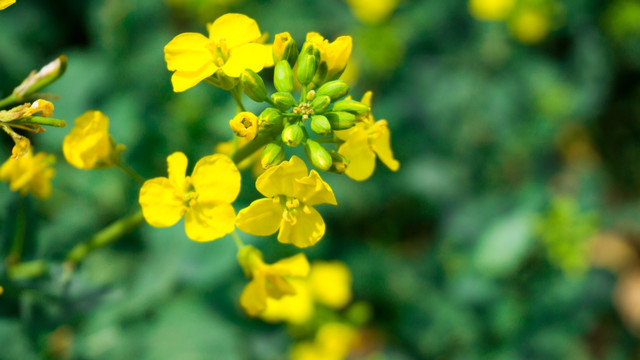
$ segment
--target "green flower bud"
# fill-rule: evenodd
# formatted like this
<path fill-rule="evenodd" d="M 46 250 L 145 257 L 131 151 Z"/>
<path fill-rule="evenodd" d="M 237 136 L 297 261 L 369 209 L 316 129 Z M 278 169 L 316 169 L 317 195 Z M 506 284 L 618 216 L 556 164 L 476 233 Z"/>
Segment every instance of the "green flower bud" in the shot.
<path fill-rule="evenodd" d="M 300 56 L 309 55 L 311 55 L 316 58 L 316 62 L 319 63 L 320 61 L 321 55 L 320 50 L 317 46 L 310 42 L 305 42 L 302 47 L 301 51 L 300 52 Z"/>
<path fill-rule="evenodd" d="M 325 82 L 328 72 L 327 62 L 320 62 L 317 69 L 313 79 L 312 82 L 317 85 L 322 84 Z"/>
<path fill-rule="evenodd" d="M 292 92 L 294 83 L 293 75 L 291 67 L 289 63 L 285 60 L 282 60 L 275 64 L 274 73 L 274 85 L 276 89 L 280 92 Z"/>
<path fill-rule="evenodd" d="M 313 132 L 319 135 L 327 135 L 332 131 L 331 126 L 328 120 L 325 116 L 321 115 L 313 115 L 311 118 L 311 128 Z"/>
<path fill-rule="evenodd" d="M 325 114 L 330 123 L 333 130 L 343 130 L 351 128 L 355 125 L 356 115 L 346 112 L 339 111 L 341 112 L 329 112 Z"/>
<path fill-rule="evenodd" d="M 271 95 L 271 99 L 275 106 L 282 111 L 286 111 L 287 110 L 296 104 L 296 102 L 291 93 L 285 92 L 277 92 Z"/>
<path fill-rule="evenodd" d="M 273 46 L 273 52 L 274 64 L 282 60 L 286 60 L 292 67 L 294 63 L 295 65 L 298 55 L 298 50 L 297 45 L 295 41 L 288 32 L 284 32 L 275 35 Z"/>
<path fill-rule="evenodd" d="M 305 145 L 305 152 L 308 159 L 314 166 L 320 170 L 325 171 L 329 170 L 332 165 L 332 158 L 328 151 L 322 147 L 319 143 L 313 140 L 309 139 Z"/>
<path fill-rule="evenodd" d="M 331 102 L 331 100 L 329 96 L 318 96 L 312 101 L 310 105 L 311 107 L 314 111 L 314 113 L 321 113 L 325 111 L 329 106 Z"/>
<path fill-rule="evenodd" d="M 370 111 L 370 108 L 365 104 L 361 102 L 354 100 L 342 100 L 334 103 L 332 110 L 335 111 L 344 111 L 357 114 L 361 114 Z"/>
<path fill-rule="evenodd" d="M 283 161 L 285 157 L 285 153 L 284 148 L 281 143 L 273 143 L 273 142 L 266 145 L 262 152 L 261 157 L 261 164 L 264 169 L 268 168 L 276 165 Z"/>
<path fill-rule="evenodd" d="M 319 87 L 316 92 L 316 96 L 329 96 L 333 102 L 347 95 L 349 90 L 349 86 L 345 82 L 341 80 L 335 80 L 326 83 Z"/>
<path fill-rule="evenodd" d="M 330 154 L 332 159 L 332 163 L 331 167 L 329 171 L 340 174 L 344 173 L 350 163 L 350 160 L 348 159 L 343 155 L 333 150 L 328 150 L 329 154 Z"/>
<path fill-rule="evenodd" d="M 304 54 L 306 55 L 300 55 L 298 62 L 297 77 L 299 81 L 302 85 L 308 85 L 312 80 L 316 71 L 318 63 L 316 59 L 313 55 Z"/>
<path fill-rule="evenodd" d="M 304 132 L 302 128 L 297 124 L 293 124 L 285 127 L 281 134 L 282 139 L 285 144 L 290 147 L 296 147 L 301 143 L 304 138 Z"/>
<path fill-rule="evenodd" d="M 246 95 L 253 100 L 257 102 L 264 102 L 267 98 L 267 91 L 263 79 L 257 74 L 253 71 L 249 69 L 245 69 L 241 74 L 240 79 L 243 90 Z"/>
<path fill-rule="evenodd" d="M 266 109 L 259 115 L 258 121 L 259 131 L 271 131 L 282 127 L 282 116 L 280 112 L 276 109 L 271 107 Z"/>

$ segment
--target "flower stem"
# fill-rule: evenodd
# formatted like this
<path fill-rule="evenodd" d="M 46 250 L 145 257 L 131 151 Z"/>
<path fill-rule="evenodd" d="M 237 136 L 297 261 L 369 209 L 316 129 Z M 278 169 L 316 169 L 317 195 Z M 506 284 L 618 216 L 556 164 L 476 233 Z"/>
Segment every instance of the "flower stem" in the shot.
<path fill-rule="evenodd" d="M 263 146 L 267 144 L 273 137 L 269 134 L 259 134 L 254 140 L 248 143 L 234 152 L 231 158 L 234 162 L 234 163 L 238 164 L 242 161 L 250 156 Z"/>
<path fill-rule="evenodd" d="M 47 117 L 32 116 L 25 118 L 16 120 L 8 122 L 4 122 L 11 125 L 30 124 L 44 125 L 58 127 L 63 129 L 66 125 L 66 121 L 58 119 Z"/>
<path fill-rule="evenodd" d="M 242 249 L 245 245 L 235 230 L 231 233 L 234 242 L 239 250 Z"/>
<path fill-rule="evenodd" d="M 5 261 L 7 267 L 11 267 L 16 265 L 20 262 L 22 255 L 24 244 L 24 239 L 26 231 L 26 217 L 24 203 L 24 197 L 21 196 L 20 198 L 16 215 L 15 227 L 12 245 L 11 246 L 10 251 Z"/>
<path fill-rule="evenodd" d="M 17 98 L 15 94 L 16 93 L 12 93 L 6 97 L 2 99 L 0 99 L 0 109 L 6 108 L 18 102 Z"/>
<path fill-rule="evenodd" d="M 230 91 L 236 103 L 238 113 L 246 111 L 242 101 L 242 94 L 241 90 L 239 86 L 236 86 Z"/>
<path fill-rule="evenodd" d="M 8 269 L 8 277 L 14 280 L 22 280 L 36 278 L 42 276 L 46 274 L 48 270 L 48 266 L 44 260 L 34 260 L 32 261 L 24 262 L 17 264 L 13 266 Z"/>
<path fill-rule="evenodd" d="M 117 161 L 117 166 L 126 173 L 134 180 L 139 183 L 143 184 L 146 180 L 128 165 L 121 161 Z"/>

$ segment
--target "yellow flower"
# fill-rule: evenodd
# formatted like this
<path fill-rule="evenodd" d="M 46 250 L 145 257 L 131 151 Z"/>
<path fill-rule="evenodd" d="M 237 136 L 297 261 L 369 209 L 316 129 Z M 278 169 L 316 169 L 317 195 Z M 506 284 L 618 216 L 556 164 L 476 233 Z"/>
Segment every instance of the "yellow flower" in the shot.
<path fill-rule="evenodd" d="M 266 308 L 260 316 L 263 320 L 274 323 L 284 321 L 291 324 L 306 324 L 315 314 L 316 303 L 335 309 L 342 309 L 352 300 L 351 284 L 351 274 L 346 264 L 340 261 L 334 261 L 328 262 L 316 261 L 311 264 L 309 278 L 290 281 L 296 291 L 295 295 L 285 296 L 279 299 L 268 299 Z"/>
<path fill-rule="evenodd" d="M 9 182 L 11 191 L 19 192 L 24 196 L 30 191 L 36 198 L 43 199 L 48 198 L 51 193 L 51 181 L 56 171 L 49 166 L 55 162 L 55 156 L 41 152 L 34 155 L 32 149 L 28 149 L 27 153 L 16 159 L 11 157 L 0 166 L 0 180 Z"/>
<path fill-rule="evenodd" d="M 176 152 L 167 157 L 168 169 L 168 177 L 159 177 L 146 181 L 140 190 L 139 201 L 142 208 L 144 218 L 153 227 L 169 227 L 178 222 L 183 215 L 185 216 L 185 228 L 187 236 L 194 241 L 210 241 L 220 238 L 234 230 L 235 211 L 231 204 L 236 198 L 240 190 L 240 173 L 231 159 L 224 155 L 216 154 L 203 157 L 196 164 L 191 177 L 186 176 L 187 158 L 182 152 Z"/>
<path fill-rule="evenodd" d="M 514 37 L 519 41 L 525 44 L 533 44 L 538 43 L 543 40 L 547 36 L 551 29 L 551 22 L 550 15 L 547 11 L 530 8 L 519 10 L 510 20 L 509 23 L 509 28 Z"/>
<path fill-rule="evenodd" d="M 293 156 L 290 161 L 284 161 L 278 165 L 267 169 L 256 181 L 256 189 L 268 198 L 256 200 L 247 207 L 239 212 L 236 221 L 236 226 L 242 231 L 260 236 L 267 236 L 275 233 L 279 228 L 278 241 L 287 244 L 292 244 L 298 247 L 306 247 L 314 245 L 321 239 L 325 231 L 325 223 L 321 216 L 312 206 L 325 203 L 337 205 L 336 199 L 330 186 L 322 180 L 319 174 L 314 170 L 307 176 L 307 166 L 299 157 Z"/>
<path fill-rule="evenodd" d="M 375 168 L 375 162 L 376 156 L 391 170 L 396 172 L 399 168 L 399 163 L 394 157 L 391 149 L 390 138 L 391 134 L 387 126 L 387 120 L 375 120 L 372 114 L 369 112 L 359 116 L 358 121 L 354 127 L 350 129 L 335 132 L 339 139 L 346 141 L 339 147 L 338 152 L 350 160 L 350 162 L 345 173 L 354 180 L 361 181 L 365 180 L 371 176 Z M 371 102 L 372 92 L 368 91 L 363 97 L 361 102 L 371 107 Z"/>
<path fill-rule="evenodd" d="M 392 13 L 398 5 L 398 0 L 347 0 L 347 2 L 350 6 L 352 11 L 360 21 L 373 25 L 378 24 L 386 20 Z"/>
<path fill-rule="evenodd" d="M 256 115 L 250 112 L 241 112 L 234 116 L 234 117 L 229 123 L 231 128 L 237 136 L 246 138 L 249 141 L 253 140 L 256 136 L 258 132 L 258 119 Z"/>
<path fill-rule="evenodd" d="M 323 325 L 318 331 L 313 342 L 306 341 L 296 344 L 291 351 L 291 359 L 294 360 L 340 360 L 345 359 L 358 342 L 358 333 L 357 329 L 350 325 L 344 323 L 332 322 Z"/>
<path fill-rule="evenodd" d="M 472 16 L 478 20 L 497 21 L 506 19 L 511 13 L 515 5 L 515 0 L 469 0 L 469 9 Z"/>
<path fill-rule="evenodd" d="M 15 0 L 0 0 L 0 10 L 2 10 L 15 3 L 17 1 Z"/>
<path fill-rule="evenodd" d="M 209 38 L 199 33 L 183 33 L 173 38 L 164 48 L 165 58 L 168 70 L 175 71 L 171 79 L 174 91 L 181 92 L 190 88 L 219 71 L 229 77 L 235 78 L 239 77 L 242 71 L 248 68 L 256 72 L 261 71 L 264 66 L 273 66 L 272 46 L 259 43 L 262 39 L 262 35 L 256 22 L 244 14 L 224 14 L 208 26 Z"/>
<path fill-rule="evenodd" d="M 327 73 L 322 82 L 337 79 L 342 73 L 346 67 L 352 51 L 352 40 L 351 36 L 341 36 L 331 43 L 318 33 L 316 32 L 308 32 L 305 40 L 312 43 L 319 48 L 321 56 L 321 64 L 325 63 L 327 67 Z"/>
<path fill-rule="evenodd" d="M 242 306 L 249 315 L 256 316 L 265 310 L 267 298 L 279 299 L 286 295 L 291 295 L 296 293 L 295 289 L 288 280 L 289 277 L 307 277 L 309 270 L 309 264 L 304 254 L 301 253 L 288 258 L 283 259 L 271 265 L 264 263 L 262 253 L 257 249 L 251 246 L 245 246 L 240 251 L 238 255 L 239 262 L 242 266 L 246 276 L 252 278 L 243 291 L 240 300 Z"/>
<path fill-rule="evenodd" d="M 63 139 L 63 153 L 67 161 L 76 168 L 83 169 L 105 168 L 113 166 L 119 162 L 119 155 L 124 149 L 124 145 L 116 145 L 108 131 L 109 124 L 109 120 L 107 116 L 99 111 L 92 110 L 87 112 L 76 118 L 74 127 L 68 135 Z"/>

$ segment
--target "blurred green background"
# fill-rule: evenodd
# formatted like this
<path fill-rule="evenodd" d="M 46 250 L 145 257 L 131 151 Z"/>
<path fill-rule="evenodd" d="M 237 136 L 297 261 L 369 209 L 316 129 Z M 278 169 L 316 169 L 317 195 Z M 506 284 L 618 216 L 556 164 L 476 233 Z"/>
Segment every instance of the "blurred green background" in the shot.
<path fill-rule="evenodd" d="M 65 163 L 60 147 L 75 118 L 91 108 L 108 114 L 114 140 L 127 146 L 123 159 L 145 177 L 165 176 L 167 154 L 182 150 L 192 162 L 212 152 L 215 145 L 232 137 L 227 122 L 236 112 L 230 94 L 203 83 L 183 93 L 173 93 L 162 49 L 177 33 L 206 31 L 205 24 L 227 12 L 241 12 L 254 18 L 269 36 L 288 30 L 301 45 L 307 31 L 317 31 L 331 40 L 342 34 L 354 37 L 353 60 L 344 76 L 357 99 L 367 90 L 374 90 L 373 112 L 377 119 L 387 119 L 400 169 L 396 174 L 378 163 L 374 176 L 362 184 L 331 173 L 324 178 L 333 187 L 340 206 L 319 209 L 327 222 L 327 234 L 317 246 L 304 251 L 310 259 L 340 259 L 352 270 L 354 300 L 371 304 L 372 318 L 361 328 L 363 339 L 352 359 L 639 359 L 638 330 L 640 326 L 640 201 L 640 0 L 541 0 L 483 1 L 393 1 L 359 1 L 157 0 L 20 1 L 0 13 L 0 94 L 8 94 L 31 71 L 64 53 L 68 58 L 67 74 L 45 90 L 55 99 L 54 117 L 69 121 L 67 129 L 52 129 L 31 139 L 37 150 L 53 153 L 58 158 L 51 199 L 21 198 L 0 183 L 0 254 L 5 259 L 24 210 L 27 222 L 23 260 L 46 259 L 53 263 L 48 277 L 30 281 L 7 281 L 5 264 L 0 264 L 5 295 L 0 296 L 0 359 L 285 359 L 294 340 L 285 327 L 248 318 L 237 303 L 246 281 L 235 259 L 236 249 L 229 237 L 204 245 L 187 240 L 182 224 L 159 230 L 144 224 L 114 245 L 94 252 L 82 262 L 67 287 L 63 286 L 61 262 L 71 247 L 120 217 L 136 210 L 138 185 L 118 169 L 81 171 Z M 245 240 L 261 249 L 269 261 L 296 253 L 295 248 L 278 244 L 275 239 L 246 236 Z M 242 208 L 258 196 L 248 171 L 236 209 Z M 4 159 L 13 147 L 9 136 L 0 136 Z M 264 107 L 247 101 L 251 110 L 258 112 Z"/>

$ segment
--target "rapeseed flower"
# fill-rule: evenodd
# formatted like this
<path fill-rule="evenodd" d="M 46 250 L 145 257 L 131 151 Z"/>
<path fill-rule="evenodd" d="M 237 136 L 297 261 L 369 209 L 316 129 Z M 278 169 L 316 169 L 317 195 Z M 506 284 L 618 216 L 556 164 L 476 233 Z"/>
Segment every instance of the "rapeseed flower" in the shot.
<path fill-rule="evenodd" d="M 338 137 L 345 142 L 339 147 L 338 152 L 350 160 L 350 163 L 345 172 L 346 175 L 358 181 L 363 181 L 370 177 L 374 172 L 376 155 L 391 171 L 397 171 L 399 168 L 399 163 L 394 157 L 391 148 L 390 139 L 391 135 L 386 120 L 380 120 L 376 121 L 370 111 L 358 116 L 358 121 L 355 126 L 350 129 L 335 132 Z M 361 102 L 371 107 L 371 102 L 372 92 L 368 91 L 363 97 Z"/>
<path fill-rule="evenodd" d="M 231 13 L 223 15 L 207 26 L 210 37 L 197 33 L 188 32 L 180 34 L 173 38 L 164 48 L 165 58 L 168 70 L 175 71 L 171 79 L 174 91 L 181 92 L 193 87 L 201 81 L 219 72 L 225 76 L 233 78 L 238 78 L 243 70 L 248 69 L 258 72 L 267 66 L 273 66 L 273 59 L 271 46 L 260 43 L 263 38 L 256 21 L 245 15 Z"/>
<path fill-rule="evenodd" d="M 258 132 L 258 119 L 256 115 L 250 112 L 243 111 L 237 114 L 234 118 L 229 121 L 230 127 L 238 137 L 242 137 L 249 141 L 253 140 L 256 136 Z"/>
<path fill-rule="evenodd" d="M 230 158 L 221 154 L 216 154 L 203 157 L 196 164 L 191 177 L 186 176 L 187 158 L 182 152 L 176 152 L 167 157 L 168 169 L 168 177 L 158 177 L 145 182 L 140 191 L 139 201 L 142 208 L 143 216 L 150 225 L 156 227 L 169 227 L 178 222 L 184 214 L 185 220 L 185 230 L 188 237 L 193 240 L 199 242 L 215 240 L 233 231 L 234 227 L 235 210 L 231 204 L 236 198 L 240 190 L 240 174 L 236 166 Z"/>
<path fill-rule="evenodd" d="M 116 145 L 108 131 L 109 125 L 109 120 L 107 116 L 100 111 L 90 110 L 76 118 L 74 127 L 68 135 L 63 139 L 63 153 L 67 161 L 76 168 L 83 169 L 105 168 L 116 165 L 119 161 L 119 155 L 124 149 L 124 145 Z"/>
<path fill-rule="evenodd" d="M 9 182 L 10 190 L 18 192 L 24 196 L 30 192 L 37 198 L 41 199 L 45 199 L 49 197 L 51 193 L 51 181 L 56 171 L 50 166 L 56 161 L 53 155 L 40 152 L 33 156 L 33 149 L 29 147 L 28 151 L 17 158 L 10 158 L 0 166 L 0 180 Z"/>
<path fill-rule="evenodd" d="M 297 344 L 292 348 L 290 356 L 291 360 L 344 360 L 349 354 L 358 344 L 359 336 L 357 329 L 347 323 L 331 322 L 323 325 L 318 331 L 313 341 L 304 341 Z"/>
<path fill-rule="evenodd" d="M 472 16 L 478 20 L 495 21 L 506 20 L 514 9 L 516 1 L 514 0 L 469 0 L 469 10 Z"/>
<path fill-rule="evenodd" d="M 249 315 L 254 316 L 258 315 L 265 309 L 268 298 L 278 299 L 288 295 L 292 295 L 297 292 L 289 280 L 291 278 L 307 277 L 309 270 L 309 264 L 305 255 L 301 253 L 288 258 L 280 260 L 273 264 L 266 264 L 263 260 L 263 255 L 259 250 L 252 246 L 244 246 L 238 254 L 238 259 L 247 277 L 253 278 L 246 286 L 242 293 L 240 300 L 242 306 Z"/>
<path fill-rule="evenodd" d="M 15 0 L 0 0 L 0 10 L 2 10 L 15 3 L 17 1 Z"/>
<path fill-rule="evenodd" d="M 326 64 L 327 72 L 324 78 L 318 85 L 327 81 L 337 79 L 342 73 L 346 67 L 352 51 L 352 40 L 351 36 L 341 36 L 332 42 L 330 42 L 317 32 L 309 32 L 306 37 L 306 41 L 312 43 L 319 49 L 321 57 L 321 63 Z"/>
<path fill-rule="evenodd" d="M 325 223 L 321 216 L 312 206 L 325 203 L 337 205 L 334 194 L 330 186 L 322 180 L 319 174 L 313 169 L 309 175 L 305 162 L 294 155 L 289 161 L 284 161 L 278 165 L 267 169 L 256 181 L 256 189 L 267 198 L 254 201 L 246 208 L 240 211 L 236 219 L 236 226 L 242 231 L 260 236 L 267 236 L 275 233 L 279 228 L 278 241 L 287 244 L 292 244 L 298 247 L 306 247 L 314 245 L 321 239 L 325 231 Z"/>

